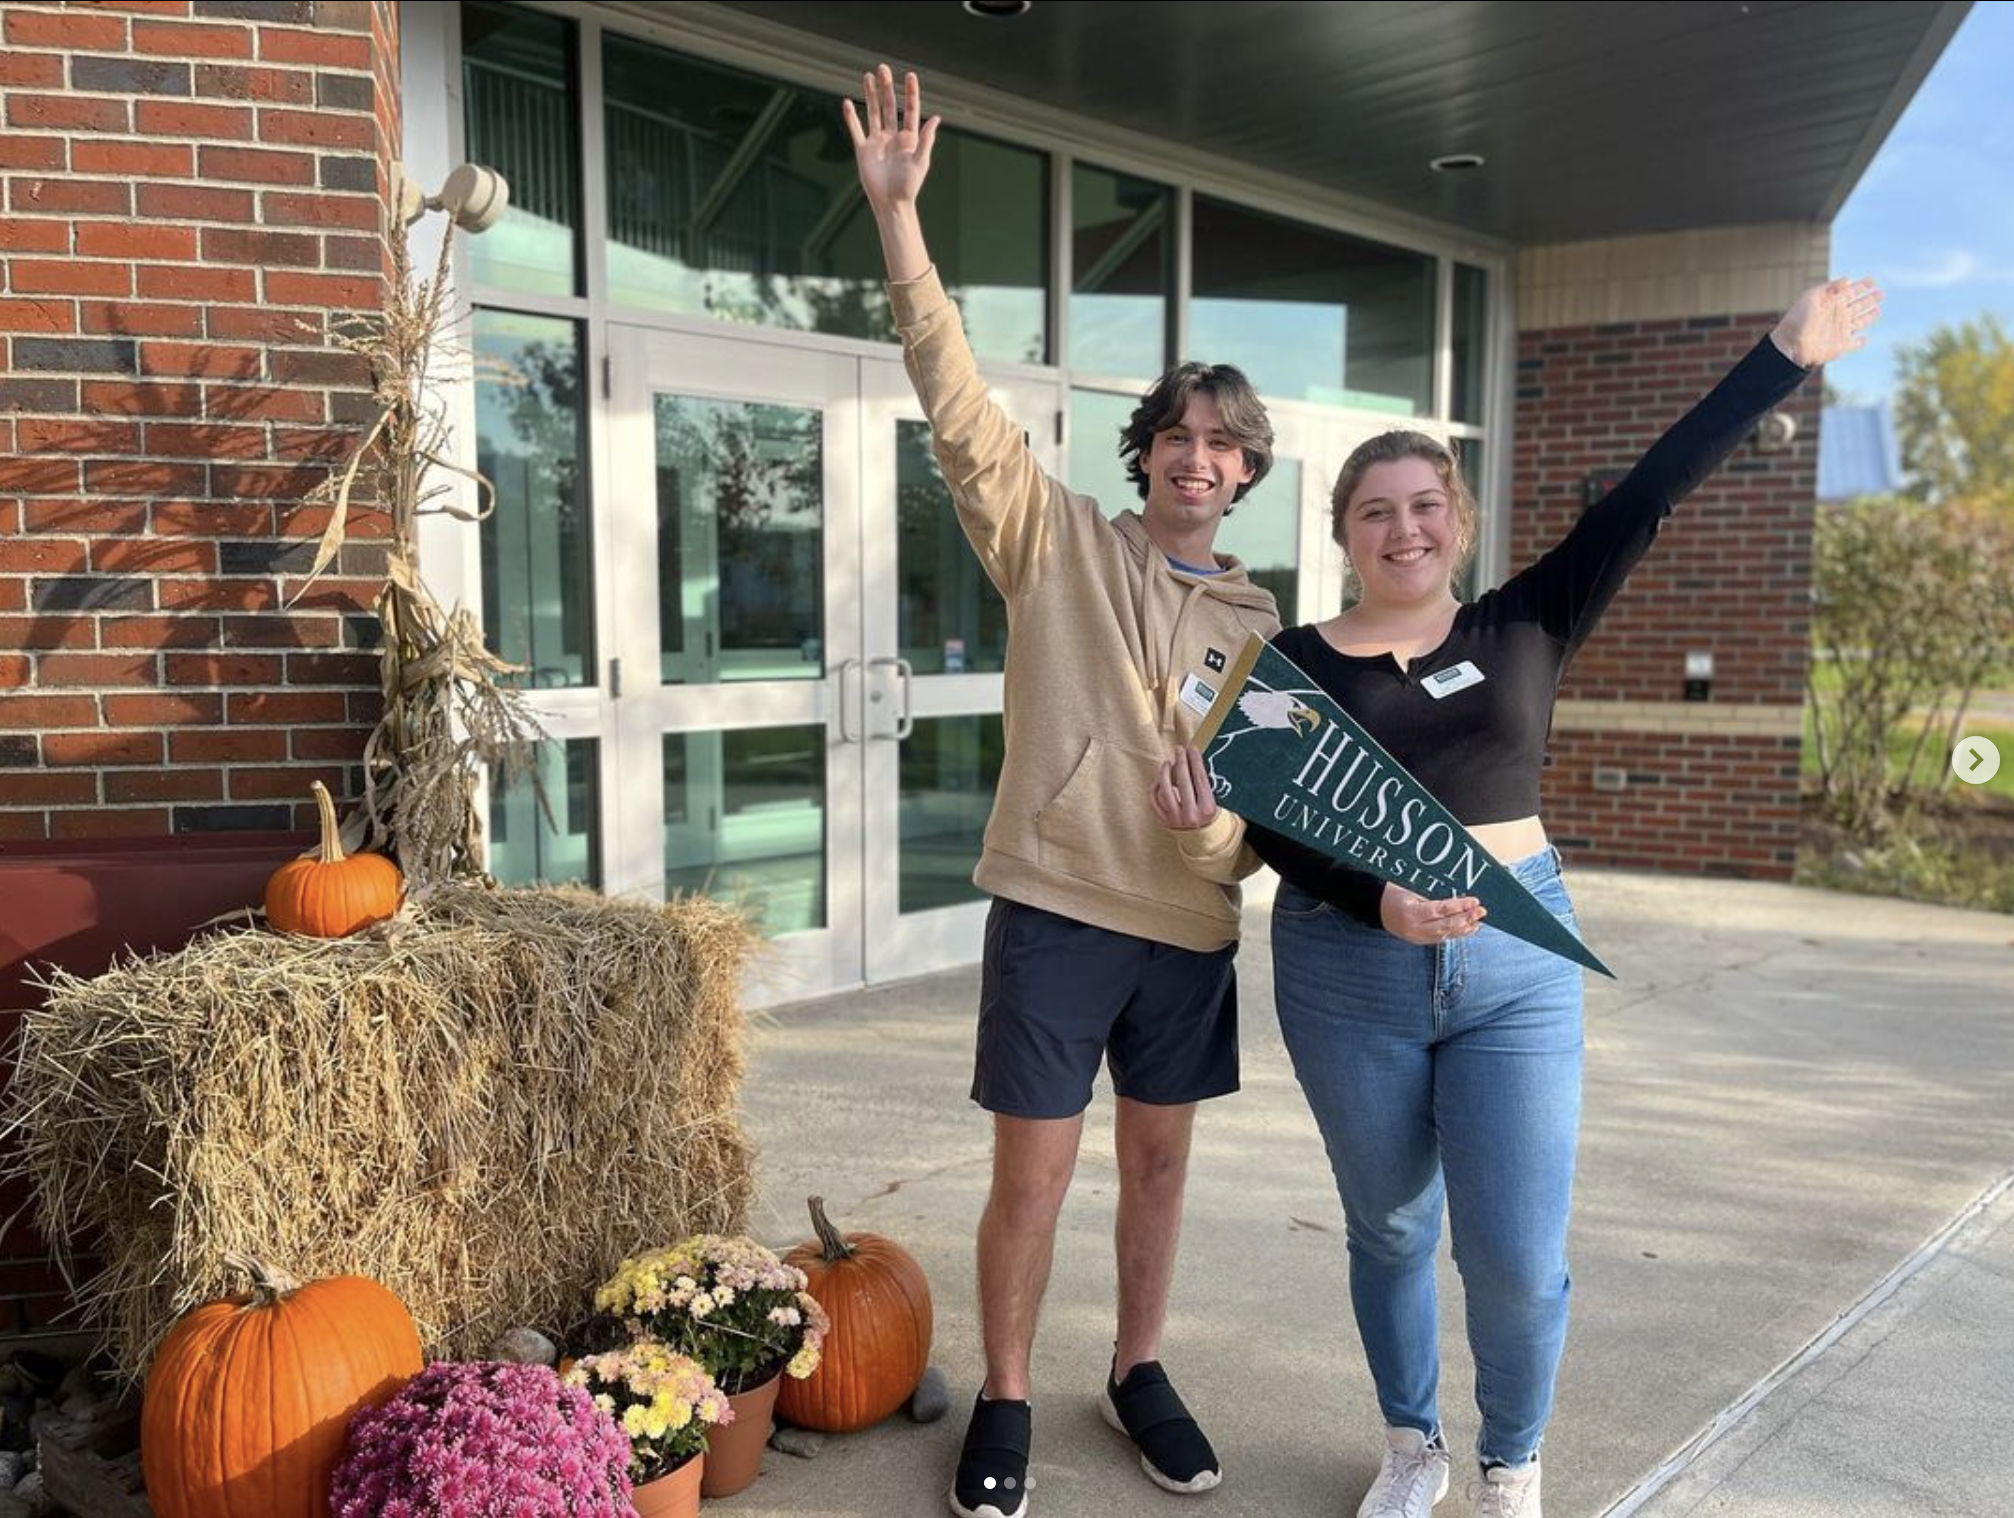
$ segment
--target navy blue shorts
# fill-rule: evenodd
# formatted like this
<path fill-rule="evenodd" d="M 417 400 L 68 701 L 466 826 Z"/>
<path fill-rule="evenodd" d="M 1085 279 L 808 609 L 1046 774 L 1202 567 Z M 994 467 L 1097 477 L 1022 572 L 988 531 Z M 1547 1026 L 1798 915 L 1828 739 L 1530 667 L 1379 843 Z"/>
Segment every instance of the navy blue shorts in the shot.
<path fill-rule="evenodd" d="M 1086 1110 L 1102 1056 L 1119 1096 L 1154 1105 L 1179 1105 L 1234 1092 L 1239 1084 L 1234 945 L 1212 952 L 1192 951 L 1079 922 L 1047 911 L 996 897 L 987 918 L 972 1100 L 993 1113 L 1028 1118 L 1068 1118 Z"/>

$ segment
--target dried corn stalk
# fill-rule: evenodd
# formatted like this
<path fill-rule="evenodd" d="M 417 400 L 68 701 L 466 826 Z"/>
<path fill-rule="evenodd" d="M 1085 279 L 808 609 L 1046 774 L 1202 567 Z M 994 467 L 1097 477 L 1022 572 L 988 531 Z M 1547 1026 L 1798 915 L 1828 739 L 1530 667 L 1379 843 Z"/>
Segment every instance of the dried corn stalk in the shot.
<path fill-rule="evenodd" d="M 431 367 L 445 348 L 442 324 L 447 311 L 453 230 L 448 229 L 432 279 L 414 282 L 408 238 L 401 227 L 390 238 L 394 262 L 391 296 L 384 311 L 336 340 L 368 363 L 379 415 L 346 464 L 315 494 L 333 507 L 302 592 L 333 563 L 344 542 L 352 499 L 372 500 L 388 513 L 392 524 L 387 580 L 376 605 L 382 628 L 383 713 L 365 748 L 363 811 L 345 830 L 346 845 L 388 849 L 395 853 L 414 893 L 457 879 L 484 879 L 481 817 L 474 800 L 481 766 L 503 783 L 530 771 L 531 746 L 545 736 L 519 688 L 506 681 L 519 671 L 486 648 L 480 621 L 464 607 L 445 612 L 428 591 L 418 572 L 417 526 L 421 515 L 439 511 L 473 524 L 494 509 L 493 489 L 479 474 L 451 461 L 451 432 Z M 439 472 L 475 481 L 478 506 L 473 514 L 454 504 L 455 485 Z"/>

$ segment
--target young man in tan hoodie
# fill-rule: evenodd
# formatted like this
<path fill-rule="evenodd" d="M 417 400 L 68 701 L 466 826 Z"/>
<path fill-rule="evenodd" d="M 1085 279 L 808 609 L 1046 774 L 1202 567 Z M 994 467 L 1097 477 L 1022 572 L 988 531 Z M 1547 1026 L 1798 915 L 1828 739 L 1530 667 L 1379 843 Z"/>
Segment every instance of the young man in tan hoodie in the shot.
<path fill-rule="evenodd" d="M 975 881 L 996 898 L 988 921 L 973 1096 L 995 1118 L 994 1175 L 977 1242 L 985 1374 L 950 1495 L 960 1518 L 1021 1518 L 1027 1509 L 1031 1346 L 1062 1204 L 1101 1056 L 1110 1065 L 1116 1100 L 1118 1327 L 1102 1411 L 1137 1443 L 1146 1475 L 1172 1492 L 1207 1491 L 1222 1479 L 1216 1456 L 1158 1365 L 1196 1102 L 1238 1087 L 1234 957 L 1239 929 L 1238 879 L 1257 865 L 1228 812 L 1201 827 L 1164 828 L 1148 801 L 1165 764 L 1189 742 L 1226 666 L 1251 632 L 1269 636 L 1279 627 L 1274 599 L 1211 549 L 1221 518 L 1271 467 L 1272 428 L 1250 384 L 1230 367 L 1181 364 L 1149 390 L 1120 444 L 1144 505 L 1113 520 L 1040 470 L 1019 427 L 992 402 L 925 248 L 916 206 L 939 122 L 922 120 L 917 77 L 908 75 L 901 102 L 887 66 L 865 77 L 865 110 L 842 107 L 883 247 L 906 365 L 931 424 L 936 455 L 969 540 L 1010 607 L 1004 719 L 1008 745 Z"/>

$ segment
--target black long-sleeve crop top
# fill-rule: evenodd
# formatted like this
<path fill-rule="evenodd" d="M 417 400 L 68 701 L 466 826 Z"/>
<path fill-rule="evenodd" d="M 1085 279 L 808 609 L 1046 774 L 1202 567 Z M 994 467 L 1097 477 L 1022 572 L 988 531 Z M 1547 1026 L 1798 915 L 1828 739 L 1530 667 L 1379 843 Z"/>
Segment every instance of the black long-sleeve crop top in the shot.
<path fill-rule="evenodd" d="M 1393 655 L 1353 656 L 1337 651 L 1312 624 L 1284 629 L 1273 641 L 1467 826 L 1509 821 L 1538 814 L 1542 768 L 1557 691 L 1567 667 L 1675 506 L 1725 460 L 1763 414 L 1794 390 L 1806 374 L 1766 336 L 1708 395 L 1659 439 L 1618 485 L 1587 510 L 1559 543 L 1521 573 L 1459 608 L 1444 643 L 1402 666 Z M 1290 883 L 1377 927 L 1385 877 L 1366 873 L 1254 823 L 1246 834 L 1258 856 Z M 1437 698 L 1434 689 L 1459 684 Z"/>

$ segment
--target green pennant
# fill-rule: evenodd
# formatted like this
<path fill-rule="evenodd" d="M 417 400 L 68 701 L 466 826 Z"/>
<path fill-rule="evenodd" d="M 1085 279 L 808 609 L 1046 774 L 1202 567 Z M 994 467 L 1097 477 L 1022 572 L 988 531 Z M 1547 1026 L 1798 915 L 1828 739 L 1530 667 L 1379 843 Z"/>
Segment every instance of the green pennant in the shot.
<path fill-rule="evenodd" d="M 1447 809 L 1308 676 L 1264 639 L 1251 635 L 1226 677 L 1195 739 L 1220 806 L 1282 835 L 1427 897 L 1474 896 L 1488 912 L 1486 927 L 1503 931 L 1614 979 L 1613 972 L 1472 837 Z"/>

